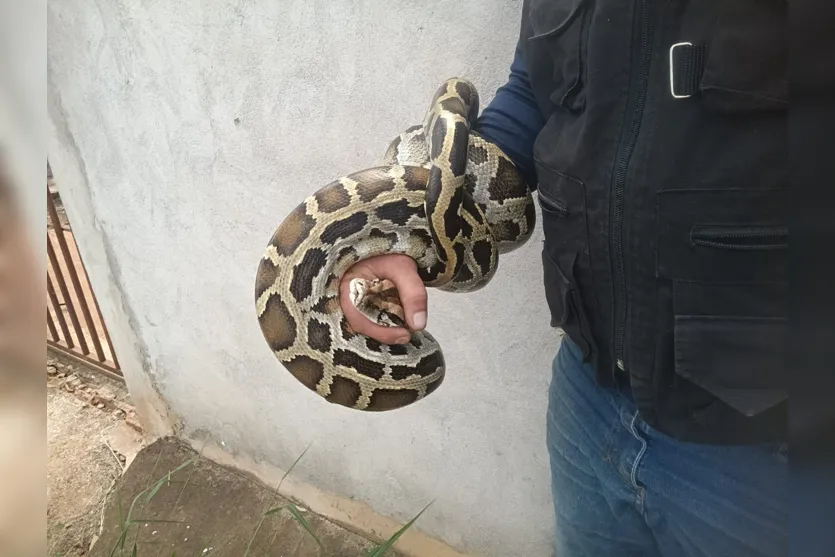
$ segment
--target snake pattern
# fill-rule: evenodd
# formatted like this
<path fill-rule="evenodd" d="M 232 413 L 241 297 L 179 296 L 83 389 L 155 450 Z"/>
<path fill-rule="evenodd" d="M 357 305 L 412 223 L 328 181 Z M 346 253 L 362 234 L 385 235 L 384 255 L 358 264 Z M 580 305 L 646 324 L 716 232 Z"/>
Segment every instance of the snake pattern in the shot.
<path fill-rule="evenodd" d="M 499 256 L 526 243 L 535 225 L 535 210 L 529 188 L 509 158 L 498 147 L 469 129 L 480 111 L 477 91 L 469 81 L 455 78 L 445 81 L 433 98 L 422 125 L 410 127 L 390 144 L 380 165 L 342 177 L 310 195 L 286 217 L 274 233 L 260 260 L 255 281 L 256 312 L 264 338 L 280 362 L 298 381 L 332 403 L 367 411 L 390 410 L 408 405 L 435 391 L 444 379 L 445 365 L 442 349 L 429 331 L 412 332 L 409 344 L 389 346 L 352 330 L 339 304 L 339 286 L 345 272 L 358 261 L 382 254 L 402 253 L 414 259 L 424 285 L 450 292 L 470 292 L 485 286 L 496 273 Z M 391 281 L 354 279 L 350 286 L 352 303 L 366 316 L 384 325 L 404 325 L 402 305 Z"/>

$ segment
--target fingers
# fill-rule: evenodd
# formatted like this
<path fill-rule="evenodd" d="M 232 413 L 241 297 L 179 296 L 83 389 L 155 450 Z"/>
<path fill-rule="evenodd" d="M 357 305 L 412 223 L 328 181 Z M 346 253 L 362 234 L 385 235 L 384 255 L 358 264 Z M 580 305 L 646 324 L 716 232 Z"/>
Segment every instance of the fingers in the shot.
<path fill-rule="evenodd" d="M 364 269 L 353 268 L 343 278 L 340 284 L 340 304 L 350 326 L 358 333 L 368 336 L 386 344 L 404 344 L 410 340 L 409 331 L 401 327 L 386 327 L 374 323 L 357 310 L 350 300 L 350 281 L 355 277 L 373 278 L 373 276 Z"/>
<path fill-rule="evenodd" d="M 372 322 L 356 309 L 349 299 L 350 281 L 354 278 L 360 277 L 370 279 L 378 278 L 391 280 L 396 286 L 403 305 L 407 323 L 411 329 L 417 331 L 425 328 L 427 316 L 427 297 L 425 287 L 417 272 L 417 267 L 413 259 L 405 255 L 391 254 L 368 259 L 356 264 L 344 275 L 340 284 L 340 304 L 348 322 L 355 331 L 387 344 L 404 344 L 410 340 L 410 331 L 401 327 L 386 327 Z"/>
<path fill-rule="evenodd" d="M 417 272 L 417 265 L 411 257 L 400 255 L 393 255 L 376 258 L 372 261 L 373 270 L 379 273 L 379 278 L 386 278 L 391 280 L 397 288 L 399 296 L 403 306 L 407 323 L 412 330 L 417 331 L 423 330 L 426 326 L 427 318 L 427 295 L 425 287 Z"/>

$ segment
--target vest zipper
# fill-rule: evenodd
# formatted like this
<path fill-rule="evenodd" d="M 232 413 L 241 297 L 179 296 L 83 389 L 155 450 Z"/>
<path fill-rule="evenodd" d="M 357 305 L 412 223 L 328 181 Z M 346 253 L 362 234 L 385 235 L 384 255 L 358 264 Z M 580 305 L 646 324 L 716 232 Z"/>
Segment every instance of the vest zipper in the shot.
<path fill-rule="evenodd" d="M 565 217 L 568 213 L 568 209 L 566 205 L 554 199 L 552 199 L 541 193 L 541 190 L 537 190 L 537 194 L 541 210 L 553 213 L 561 217 Z"/>
<path fill-rule="evenodd" d="M 739 227 L 703 225 L 693 227 L 690 237 L 692 246 L 698 246 L 729 250 L 784 250 L 789 248 L 788 228 L 784 226 L 751 226 Z"/>
<path fill-rule="evenodd" d="M 622 243 L 624 194 L 627 171 L 639 134 L 647 92 L 647 82 L 651 57 L 652 28 L 651 11 L 651 0 L 642 0 L 641 5 L 641 18 L 639 64 L 636 78 L 637 90 L 630 121 L 628 134 L 622 146 L 613 178 L 612 241 L 614 253 L 615 279 L 615 352 L 617 366 L 621 369 L 625 369 L 623 348 L 627 314 L 627 290 L 625 280 L 624 260 Z"/>

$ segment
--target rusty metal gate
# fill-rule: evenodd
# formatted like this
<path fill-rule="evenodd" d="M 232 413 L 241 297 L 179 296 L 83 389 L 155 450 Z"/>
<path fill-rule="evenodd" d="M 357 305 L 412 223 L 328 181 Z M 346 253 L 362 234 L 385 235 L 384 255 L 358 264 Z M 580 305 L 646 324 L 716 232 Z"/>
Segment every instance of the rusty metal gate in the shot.
<path fill-rule="evenodd" d="M 51 170 L 48 168 L 47 197 L 47 284 L 48 306 L 47 313 L 48 347 L 94 370 L 116 379 L 123 380 L 122 373 L 107 330 L 79 253 L 68 221 L 56 204 L 56 199 L 60 204 L 60 197 L 51 180 Z"/>

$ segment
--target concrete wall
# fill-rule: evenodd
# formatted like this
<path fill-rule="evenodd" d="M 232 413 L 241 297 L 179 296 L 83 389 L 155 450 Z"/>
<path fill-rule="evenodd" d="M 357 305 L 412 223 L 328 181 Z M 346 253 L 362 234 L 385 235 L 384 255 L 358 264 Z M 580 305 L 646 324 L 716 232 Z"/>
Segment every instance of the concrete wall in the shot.
<path fill-rule="evenodd" d="M 507 74 L 516 41 L 521 1 L 492 2 L 192 0 L 176 2 L 129 0 L 62 0 L 48 3 L 50 159 L 135 400 L 154 429 L 193 438 L 207 436 L 232 454 L 285 469 L 309 444 L 313 445 L 293 474 L 326 492 L 368 503 L 375 511 L 404 522 L 429 501 L 436 501 L 418 523 L 422 530 L 462 550 L 490 555 L 549 556 L 553 522 L 544 437 L 544 418 L 550 361 L 560 341 L 549 325 L 540 282 L 539 233 L 521 250 L 506 256 L 493 284 L 470 296 L 430 292 L 429 330 L 441 341 L 448 361 L 448 376 L 440 390 L 419 404 L 395 412 L 370 415 L 327 404 L 305 389 L 279 366 L 263 339 L 254 314 L 253 283 L 259 256 L 276 225 L 303 197 L 338 176 L 369 166 L 382 155 L 391 137 L 421 119 L 434 90 L 447 77 L 461 74 L 479 86 L 485 105 Z"/>

